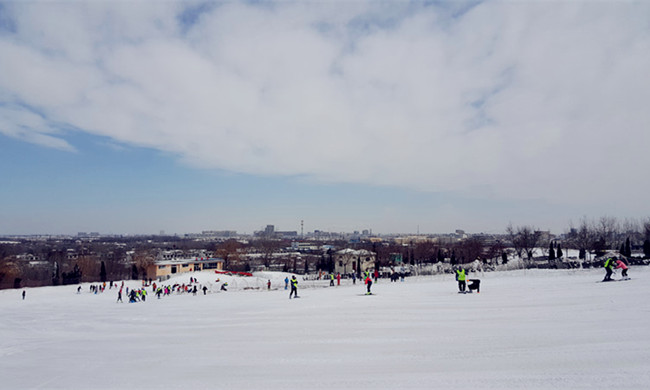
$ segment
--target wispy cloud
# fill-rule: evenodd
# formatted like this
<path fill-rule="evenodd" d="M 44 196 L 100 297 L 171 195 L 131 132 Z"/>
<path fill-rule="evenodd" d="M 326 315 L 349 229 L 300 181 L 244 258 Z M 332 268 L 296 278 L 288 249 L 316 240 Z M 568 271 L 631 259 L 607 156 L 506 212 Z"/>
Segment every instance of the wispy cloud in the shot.
<path fill-rule="evenodd" d="M 0 54 L 0 133 L 63 150 L 73 150 L 61 126 L 109 138 L 118 143 L 159 149 L 195 166 L 262 175 L 300 175 L 315 180 L 399 186 L 425 191 L 447 191 L 471 194 L 478 189 L 498 198 L 536 198 L 554 202 L 625 202 L 631 207 L 645 207 L 648 182 L 634 182 L 636 190 L 623 193 L 609 184 L 645 176 L 650 159 L 646 150 L 650 142 L 650 112 L 646 107 L 650 99 L 650 4 L 635 2 L 486 2 L 462 8 L 421 4 L 357 2 L 309 3 L 225 3 L 145 2 L 31 3 L 7 3 L 1 9 Z"/>

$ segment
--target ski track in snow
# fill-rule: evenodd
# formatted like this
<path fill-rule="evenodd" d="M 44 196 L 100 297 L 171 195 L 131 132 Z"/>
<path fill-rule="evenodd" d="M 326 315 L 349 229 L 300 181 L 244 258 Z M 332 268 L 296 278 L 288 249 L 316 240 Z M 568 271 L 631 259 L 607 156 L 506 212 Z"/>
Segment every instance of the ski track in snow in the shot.
<path fill-rule="evenodd" d="M 374 295 L 366 297 L 364 283 L 343 280 L 341 286 L 328 287 L 328 282 L 299 280 L 300 299 L 289 299 L 283 283 L 286 273 L 261 273 L 246 279 L 234 277 L 204 273 L 184 274 L 164 283 L 187 283 L 191 275 L 210 287 L 210 293 L 174 295 L 158 299 L 150 292 L 146 303 L 116 303 L 117 290 L 107 288 L 103 294 L 89 294 L 88 284 L 83 284 L 83 293 L 76 294 L 77 285 L 26 289 L 26 300 L 21 300 L 21 290 L 0 290 L 0 389 L 176 389 L 185 388 L 208 389 L 469 389 L 650 389 L 650 302 L 647 289 L 648 267 L 631 267 L 631 280 L 620 283 L 593 283 L 603 278 L 604 270 L 526 270 L 472 274 L 482 280 L 480 294 L 458 294 L 453 275 L 412 277 L 396 284 L 384 279 L 372 285 Z M 217 292 L 221 282 L 229 281 L 230 292 Z M 273 289 L 266 291 L 266 280 L 271 278 Z M 129 287 L 139 287 L 139 282 L 127 281 Z"/>

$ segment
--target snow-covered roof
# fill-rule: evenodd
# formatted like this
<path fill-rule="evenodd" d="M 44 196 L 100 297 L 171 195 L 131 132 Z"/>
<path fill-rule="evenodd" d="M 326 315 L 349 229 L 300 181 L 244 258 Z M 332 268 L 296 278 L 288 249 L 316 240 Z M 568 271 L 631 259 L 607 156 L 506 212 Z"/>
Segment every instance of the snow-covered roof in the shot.
<path fill-rule="evenodd" d="M 223 262 L 224 260 L 220 258 L 186 258 L 184 259 L 178 259 L 164 260 L 156 261 L 154 265 L 170 265 L 189 264 L 206 263 Z"/>
<path fill-rule="evenodd" d="M 360 255 L 358 256 L 365 255 L 373 255 L 373 253 L 367 250 L 363 249 L 359 250 L 355 250 L 350 248 L 346 248 L 338 251 L 336 253 L 340 255 L 347 255 L 345 254 L 354 255 Z"/>

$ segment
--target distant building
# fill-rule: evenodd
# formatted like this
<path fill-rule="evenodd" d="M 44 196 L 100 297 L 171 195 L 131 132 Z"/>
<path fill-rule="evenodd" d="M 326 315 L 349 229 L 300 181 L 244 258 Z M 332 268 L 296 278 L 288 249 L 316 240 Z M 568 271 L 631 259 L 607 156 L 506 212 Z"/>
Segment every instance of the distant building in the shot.
<path fill-rule="evenodd" d="M 184 259 L 162 260 L 157 261 L 153 264 L 147 267 L 147 276 L 150 278 L 165 278 L 180 273 L 193 272 L 207 270 L 216 270 L 221 271 L 223 270 L 224 260 L 220 258 L 193 258 L 191 259 Z"/>
<path fill-rule="evenodd" d="M 354 272 L 355 273 L 362 273 L 367 270 L 371 270 L 375 268 L 376 254 L 367 250 L 362 250 L 344 249 L 339 251 L 335 252 L 334 256 L 335 266 L 335 272 L 343 274 Z"/>

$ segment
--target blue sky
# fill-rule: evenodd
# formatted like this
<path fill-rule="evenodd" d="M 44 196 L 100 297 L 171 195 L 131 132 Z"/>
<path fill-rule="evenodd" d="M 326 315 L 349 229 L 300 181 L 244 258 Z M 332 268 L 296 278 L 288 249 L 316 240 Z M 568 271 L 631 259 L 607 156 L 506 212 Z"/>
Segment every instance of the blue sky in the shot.
<path fill-rule="evenodd" d="M 650 99 L 650 4 L 630 2 L 473 2 L 469 3 L 377 2 L 0 2 L 0 234 L 69 233 L 92 231 L 121 234 L 229 230 L 250 233 L 272 223 L 282 230 L 299 230 L 302 219 L 306 230 L 443 233 L 462 228 L 471 232 L 503 232 L 508 223 L 532 225 L 559 233 L 584 216 L 641 219 L 650 217 L 647 176 L 650 114 L 646 107 Z"/>

